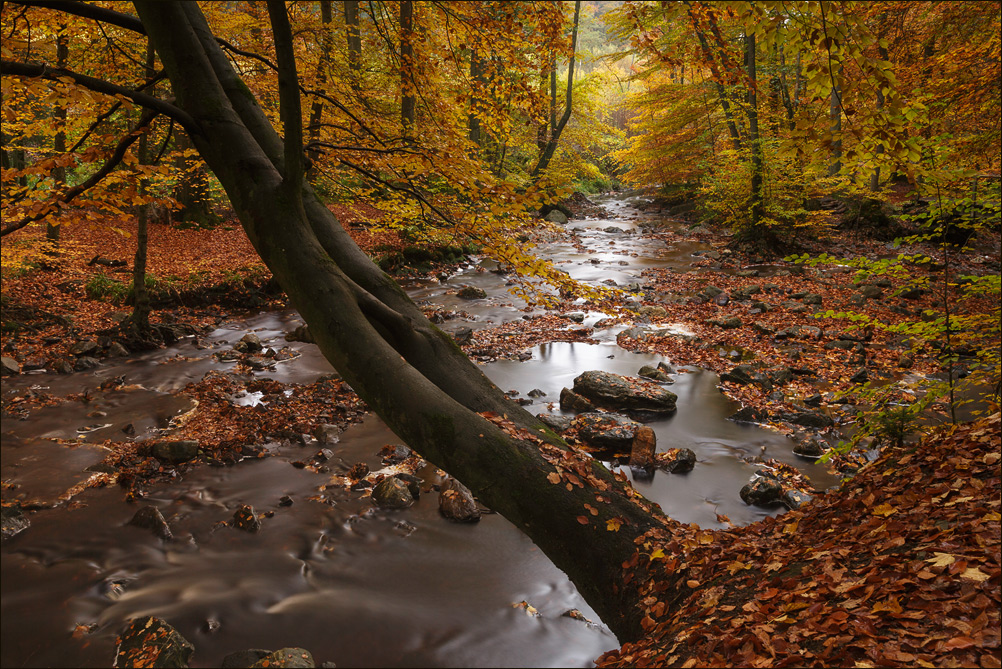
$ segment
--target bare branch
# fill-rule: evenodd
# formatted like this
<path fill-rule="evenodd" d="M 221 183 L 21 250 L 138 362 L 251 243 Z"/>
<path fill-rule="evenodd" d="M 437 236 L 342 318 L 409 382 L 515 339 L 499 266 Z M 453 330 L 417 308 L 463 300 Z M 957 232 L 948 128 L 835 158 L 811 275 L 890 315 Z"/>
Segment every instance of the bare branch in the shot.
<path fill-rule="evenodd" d="M 13 3 L 31 7 L 47 8 L 107 23 L 145 35 L 146 31 L 140 20 L 136 17 L 112 10 L 81 2 L 65 0 L 21 0 Z"/>

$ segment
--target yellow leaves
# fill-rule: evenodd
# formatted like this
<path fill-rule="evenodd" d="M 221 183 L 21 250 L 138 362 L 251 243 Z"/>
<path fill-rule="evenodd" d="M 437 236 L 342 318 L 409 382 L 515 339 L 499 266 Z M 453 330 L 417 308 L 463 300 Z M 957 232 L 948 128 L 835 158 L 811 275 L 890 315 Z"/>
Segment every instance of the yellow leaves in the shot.
<path fill-rule="evenodd" d="M 532 617 L 540 617 L 538 610 L 526 601 L 524 599 L 523 601 L 511 604 L 512 608 L 520 609 L 524 611 L 527 616 Z"/>
<path fill-rule="evenodd" d="M 883 503 L 874 508 L 871 512 L 874 515 L 886 517 L 897 513 L 897 509 L 893 507 L 886 503 Z"/>
<path fill-rule="evenodd" d="M 606 523 L 606 527 L 607 531 L 618 532 L 622 525 L 622 520 L 618 518 L 611 518 Z"/>
<path fill-rule="evenodd" d="M 785 525 L 783 530 L 783 534 L 795 534 L 798 528 L 799 522 L 799 518 L 790 523 Z"/>
<path fill-rule="evenodd" d="M 926 559 L 925 561 L 932 564 L 933 566 L 944 567 L 948 566 L 954 563 L 956 559 L 953 555 L 939 552 L 935 552 L 933 558 Z"/>
<path fill-rule="evenodd" d="M 664 559 L 665 555 L 664 551 L 660 548 L 658 548 L 649 555 L 652 560 L 657 559 Z"/>
<path fill-rule="evenodd" d="M 733 575 L 740 571 L 744 570 L 751 569 L 751 566 L 747 564 L 740 561 L 733 561 L 727 564 L 726 567 L 729 573 Z"/>
<path fill-rule="evenodd" d="M 961 579 L 971 580 L 977 582 L 982 582 L 989 579 L 989 575 L 982 572 L 976 567 L 970 567 L 960 574 Z"/>
<path fill-rule="evenodd" d="M 887 612 L 895 614 L 899 614 L 903 612 L 903 609 L 896 598 L 887 598 L 889 599 L 877 603 L 873 605 L 872 610 L 873 613 L 883 612 Z"/>
<path fill-rule="evenodd" d="M 992 511 L 985 514 L 980 520 L 987 521 L 998 521 L 1002 520 L 1002 514 L 996 511 Z"/>

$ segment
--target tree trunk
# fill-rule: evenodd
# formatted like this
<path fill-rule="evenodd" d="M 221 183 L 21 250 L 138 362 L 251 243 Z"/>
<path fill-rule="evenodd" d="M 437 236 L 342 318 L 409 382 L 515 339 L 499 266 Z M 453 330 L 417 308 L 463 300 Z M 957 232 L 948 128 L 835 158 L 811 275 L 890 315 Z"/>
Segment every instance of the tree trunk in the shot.
<path fill-rule="evenodd" d="M 745 35 L 745 59 L 748 81 L 748 89 L 746 101 L 749 126 L 749 141 L 752 158 L 751 200 L 751 224 L 753 229 L 757 227 L 760 221 L 763 199 L 763 159 L 759 131 L 757 103 L 756 37 L 754 33 Z"/>
<path fill-rule="evenodd" d="M 556 121 L 556 75 L 555 66 L 551 70 L 551 114 L 549 139 L 543 149 L 536 165 L 531 172 L 530 177 L 535 178 L 547 168 L 557 148 L 560 136 L 572 113 L 572 95 L 575 60 L 574 53 L 576 49 L 581 1 L 576 0 L 572 31 L 572 39 L 571 44 L 572 54 L 569 60 L 564 112 L 559 122 Z"/>
<path fill-rule="evenodd" d="M 330 26 L 333 20 L 331 0 L 320 0 L 322 29 L 320 41 L 320 55 L 317 66 L 317 84 L 319 89 L 326 94 L 326 86 L 331 58 L 331 49 Z M 311 142 L 319 141 L 324 103 L 323 97 L 315 97 L 311 107 L 309 123 L 309 138 Z M 307 151 L 312 165 L 308 168 L 307 173 L 310 182 L 314 184 L 318 171 L 311 167 L 319 160 L 320 154 L 315 148 Z M 357 5 L 356 7 L 356 20 L 357 18 Z"/>
<path fill-rule="evenodd" d="M 638 577 L 626 585 L 621 577 L 623 557 L 636 553 L 635 540 L 656 526 L 670 531 L 677 525 L 588 456 L 570 450 L 534 416 L 512 402 L 482 374 L 446 334 L 429 322 L 405 293 L 358 248 L 304 180 L 294 162 L 302 156 L 293 122 L 299 115 L 291 37 L 283 2 L 269 2 L 276 41 L 286 145 L 281 140 L 220 50 L 196 3 L 136 2 L 138 12 L 174 86 L 178 105 L 196 120 L 187 132 L 225 189 L 250 241 L 313 331 L 321 351 L 344 378 L 391 429 L 427 459 L 462 481 L 486 504 L 523 529 L 570 579 L 619 638 L 637 638 L 643 633 Z M 685 569 L 663 576 L 669 601 L 685 593 Z M 568 490 L 562 477 L 571 470 L 583 485 Z M 597 508 L 597 515 L 589 515 L 585 502 Z"/>
<path fill-rule="evenodd" d="M 147 203 L 140 207 L 137 218 L 136 250 L 134 257 L 131 297 L 133 310 L 128 322 L 133 337 L 143 342 L 151 339 L 149 316 L 151 311 L 149 293 L 146 285 L 148 238 L 148 226 L 152 203 Z M 148 165 L 152 163 L 148 133 L 144 132 L 138 141 L 139 164 Z M 152 42 L 147 39 L 146 66 L 145 76 L 149 79 L 154 76 L 155 54 Z M 141 197 L 148 195 L 148 179 L 144 177 L 139 180 L 139 192 Z M 155 88 L 150 90 L 151 95 L 156 95 Z"/>
<path fill-rule="evenodd" d="M 483 147 L 484 142 L 482 125 L 480 119 L 480 111 L 477 107 L 479 99 L 476 93 L 479 87 L 485 83 L 485 70 L 483 61 L 475 48 L 470 50 L 470 65 L 469 76 L 471 86 L 468 119 L 468 138 L 478 149 Z"/>
<path fill-rule="evenodd" d="M 871 176 L 870 185 L 870 190 L 874 192 L 878 191 L 880 187 L 880 175 L 881 169 L 878 161 Z M 877 103 L 876 107 L 878 111 L 883 110 L 885 103 L 885 97 L 882 88 L 878 82 L 876 95 L 877 99 Z M 887 48 L 883 46 L 879 46 L 879 53 L 880 57 L 883 61 L 887 61 L 889 57 Z M 879 162 L 881 156 L 884 152 L 884 148 L 883 144 L 878 144 L 875 149 L 875 153 Z M 881 25 L 887 16 L 883 14 L 881 14 Z M 879 36 L 883 39 L 883 30 Z"/>
<path fill-rule="evenodd" d="M 211 200 L 209 195 L 207 177 L 204 166 L 200 165 L 197 158 L 185 154 L 184 150 L 196 148 L 187 132 L 179 132 L 175 134 L 176 147 L 179 151 L 173 165 L 178 172 L 178 179 L 172 196 L 180 205 L 180 211 L 175 214 L 176 220 L 190 223 L 198 227 L 212 227 L 219 219 L 211 210 Z"/>
<path fill-rule="evenodd" d="M 353 90 L 357 92 L 360 88 L 362 53 L 359 17 L 359 0 L 344 0 L 343 5 L 346 33 L 350 79 L 350 84 Z"/>
<path fill-rule="evenodd" d="M 828 172 L 828 176 L 835 176 L 840 173 L 842 166 L 841 160 L 842 156 L 842 118 L 841 83 L 844 71 L 843 65 L 839 63 L 838 74 L 832 73 L 833 84 L 830 99 L 830 113 L 832 138 L 831 161 Z"/>
<path fill-rule="evenodd" d="M 403 137 L 412 138 L 415 121 L 416 109 L 413 52 L 413 0 L 401 0 L 400 5 L 400 12 L 399 16 L 400 26 L 400 77 L 401 99 L 401 121 Z"/>
<path fill-rule="evenodd" d="M 724 112 L 727 128 L 735 151 L 741 151 L 741 140 L 726 93 L 724 86 L 721 80 L 722 77 L 704 34 L 696 25 L 696 20 L 690 8 L 689 13 L 703 52 L 704 58 L 710 65 L 711 73 L 717 93 L 718 100 Z"/>
<path fill-rule="evenodd" d="M 53 139 L 53 150 L 58 156 L 63 154 L 67 151 L 65 128 L 67 117 L 67 107 L 63 105 L 58 105 L 54 114 L 59 128 Z M 57 37 L 57 66 L 62 69 L 68 66 L 68 38 L 66 24 L 61 24 L 59 33 Z M 61 227 L 59 223 L 52 223 L 50 218 L 46 226 L 46 239 L 54 246 L 58 245 Z M 54 181 L 60 186 L 66 186 L 66 167 L 57 165 L 52 172 Z"/>

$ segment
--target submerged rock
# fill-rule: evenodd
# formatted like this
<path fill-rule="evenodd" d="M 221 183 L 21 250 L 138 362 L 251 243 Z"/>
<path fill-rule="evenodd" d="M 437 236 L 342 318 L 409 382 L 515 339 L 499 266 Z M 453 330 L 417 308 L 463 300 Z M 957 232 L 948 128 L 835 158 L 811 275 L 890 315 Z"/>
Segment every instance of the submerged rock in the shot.
<path fill-rule="evenodd" d="M 317 667 L 311 652 L 301 648 L 283 648 L 269 654 L 250 666 L 255 669 L 258 668 L 286 668 L 290 669 L 309 668 Z"/>
<path fill-rule="evenodd" d="M 229 654 L 224 657 L 220 665 L 221 669 L 248 669 L 254 666 L 256 662 L 270 655 L 272 651 L 261 649 L 249 649 L 247 650 L 234 652 Z"/>
<path fill-rule="evenodd" d="M 483 289 L 473 286 L 466 286 L 458 291 L 457 297 L 468 300 L 483 299 L 487 297 L 486 293 Z"/>
<path fill-rule="evenodd" d="M 166 464 L 179 464 L 190 460 L 196 457 L 198 453 L 198 441 L 182 440 L 181 441 L 159 442 L 152 445 L 152 455 L 158 460 Z"/>
<path fill-rule="evenodd" d="M 644 414 L 667 415 L 675 412 L 677 396 L 657 383 L 633 377 L 627 377 L 598 370 L 586 371 L 574 379 L 573 392 L 588 399 L 595 405 L 612 410 L 619 410 Z"/>
<path fill-rule="evenodd" d="M 30 526 L 30 522 L 18 506 L 3 506 L 0 510 L 0 518 L 2 518 L 2 539 L 5 540 L 9 539 L 24 531 Z"/>
<path fill-rule="evenodd" d="M 414 498 L 406 482 L 394 476 L 391 476 L 386 478 L 374 487 L 371 494 L 373 502 L 379 507 L 389 509 L 402 509 L 411 506 L 414 502 Z"/>
<path fill-rule="evenodd" d="M 154 534 L 165 541 L 171 540 L 173 537 L 172 532 L 166 520 L 158 508 L 152 505 L 147 505 L 138 510 L 128 524 L 140 528 L 152 530 Z"/>
<path fill-rule="evenodd" d="M 188 661 L 194 651 L 194 646 L 169 624 L 158 618 L 149 616 L 132 620 L 127 628 L 119 637 L 113 666 L 120 668 L 127 667 L 188 668 Z"/>
<path fill-rule="evenodd" d="M 261 521 L 257 516 L 252 506 L 247 505 L 243 505 L 233 514 L 233 525 L 238 529 L 250 532 L 257 532 L 261 529 L 262 525 Z"/>
<path fill-rule="evenodd" d="M 450 478 L 442 485 L 439 497 L 439 510 L 442 516 L 449 520 L 456 522 L 472 523 L 480 521 L 481 513 L 471 491 L 454 478 Z"/>

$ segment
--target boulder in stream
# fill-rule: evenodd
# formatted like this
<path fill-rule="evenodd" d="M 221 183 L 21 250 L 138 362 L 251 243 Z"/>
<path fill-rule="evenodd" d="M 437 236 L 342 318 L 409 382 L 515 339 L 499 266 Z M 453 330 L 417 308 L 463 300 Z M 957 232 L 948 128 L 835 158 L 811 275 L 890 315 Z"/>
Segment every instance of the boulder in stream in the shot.
<path fill-rule="evenodd" d="M 596 407 L 585 397 L 567 388 L 563 388 L 560 393 L 559 404 L 561 410 L 577 412 L 587 412 L 594 411 Z"/>
<path fill-rule="evenodd" d="M 173 538 L 172 532 L 166 520 L 158 508 L 152 505 L 146 505 L 138 510 L 128 524 L 134 526 L 150 530 L 157 536 L 167 542 Z"/>
<path fill-rule="evenodd" d="M 740 489 L 740 497 L 747 504 L 762 507 L 769 507 L 781 503 L 783 493 L 783 489 L 781 485 L 777 480 L 767 477 L 757 477 Z"/>
<path fill-rule="evenodd" d="M 406 482 L 394 476 L 386 477 L 374 487 L 371 494 L 373 502 L 379 507 L 389 509 L 402 509 L 411 506 L 414 502 L 414 498 Z"/>
<path fill-rule="evenodd" d="M 544 424 L 556 432 L 560 433 L 570 428 L 572 424 L 573 418 L 568 416 L 546 413 L 540 413 L 537 417 Z"/>
<path fill-rule="evenodd" d="M 675 412 L 677 396 L 657 383 L 634 377 L 627 377 L 598 370 L 586 371 L 574 379 L 573 392 L 585 398 L 598 407 L 626 412 L 640 416 L 666 416 Z"/>
<path fill-rule="evenodd" d="M 613 413 L 589 412 L 577 415 L 571 423 L 571 427 L 577 430 L 579 438 L 587 444 L 597 448 L 612 450 L 622 453 L 630 453 L 637 430 L 643 425 L 625 416 Z"/>
<path fill-rule="evenodd" d="M 311 668 L 315 668 L 316 664 L 311 653 L 303 648 L 283 648 L 273 652 L 262 658 L 249 667 L 255 668 L 286 668 L 290 669 Z"/>
<path fill-rule="evenodd" d="M 467 300 L 482 299 L 487 297 L 486 291 L 480 288 L 473 286 L 465 286 L 457 292 L 457 297 Z"/>
<path fill-rule="evenodd" d="M 656 367 L 652 365 L 644 365 L 638 372 L 639 376 L 652 379 L 661 383 L 668 384 L 674 383 L 674 380 L 666 370 L 667 366 L 661 363 Z"/>
<path fill-rule="evenodd" d="M 545 220 L 556 223 L 560 224 L 564 224 L 568 223 L 568 217 L 562 212 L 558 209 L 554 209 L 545 215 Z"/>
<path fill-rule="evenodd" d="M 11 538 L 22 532 L 30 526 L 30 522 L 18 506 L 3 506 L 0 510 L 0 519 L 2 519 L 2 539 L 6 540 Z"/>
<path fill-rule="evenodd" d="M 129 626 L 118 638 L 114 667 L 138 667 L 181 668 L 188 667 L 188 661 L 194 651 L 194 646 L 179 633 L 168 623 L 156 617 L 148 616 L 131 620 Z"/>
<path fill-rule="evenodd" d="M 258 517 L 253 507 L 249 505 L 243 505 L 233 514 L 233 526 L 239 529 L 249 532 L 257 532 L 261 529 L 262 525 L 261 521 Z"/>
<path fill-rule="evenodd" d="M 439 510 L 442 516 L 449 520 L 456 522 L 472 523 L 480 521 L 481 512 L 470 490 L 458 481 L 451 477 L 442 484 L 439 496 Z"/>
<path fill-rule="evenodd" d="M 179 441 L 173 441 L 157 442 L 152 445 L 151 453 L 158 460 L 166 464 L 178 464 L 191 460 L 197 456 L 198 452 L 198 442 L 189 440 L 181 440 Z"/>
<path fill-rule="evenodd" d="M 224 657 L 220 665 L 221 669 L 248 669 L 260 660 L 270 655 L 271 651 L 263 649 L 249 649 L 247 650 L 234 652 L 229 654 Z"/>
<path fill-rule="evenodd" d="M 694 467 L 696 463 L 696 456 L 693 450 L 688 448 L 672 448 L 655 454 L 655 461 L 658 466 L 669 473 L 685 473 L 691 471 Z"/>

